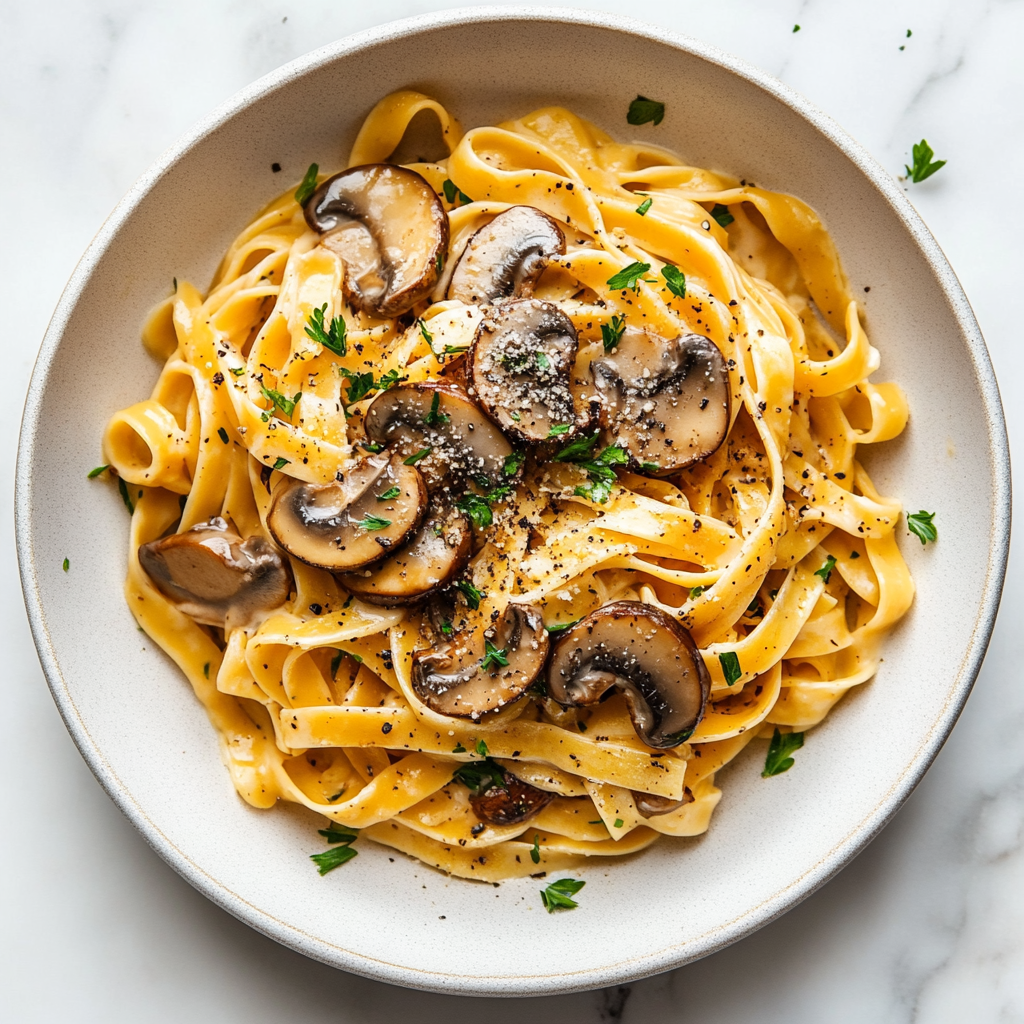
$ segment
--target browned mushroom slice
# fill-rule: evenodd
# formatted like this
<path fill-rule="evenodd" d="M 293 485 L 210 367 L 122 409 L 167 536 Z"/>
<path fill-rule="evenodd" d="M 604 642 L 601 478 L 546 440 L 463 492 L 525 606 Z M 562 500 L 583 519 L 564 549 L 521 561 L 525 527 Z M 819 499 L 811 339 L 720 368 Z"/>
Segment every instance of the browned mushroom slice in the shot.
<path fill-rule="evenodd" d="M 280 606 L 289 596 L 291 577 L 287 566 L 269 542 L 259 535 L 244 540 L 221 518 L 217 517 L 181 533 L 142 545 L 139 550 L 140 563 L 157 588 L 183 612 L 200 623 L 229 628 L 248 625 L 259 612 Z"/>
<path fill-rule="evenodd" d="M 275 490 L 267 517 L 267 525 L 278 544 L 297 558 L 309 564 L 335 572 L 342 572 L 360 568 L 383 558 L 416 531 L 427 509 L 427 492 L 422 478 L 417 470 L 383 454 L 366 458 L 331 483 L 322 485 L 310 484 L 285 477 Z"/>
<path fill-rule="evenodd" d="M 561 427 L 560 434 L 573 433 L 579 424 L 570 384 L 570 376 L 578 347 L 576 330 L 571 320 L 554 304 L 528 299 L 501 305 L 482 321 L 469 354 L 467 370 L 471 388 L 488 414 L 505 432 L 529 441 L 538 442 L 547 439 L 553 429 Z"/>
<path fill-rule="evenodd" d="M 305 205 L 305 218 L 312 229 L 325 235 L 322 242 L 344 260 L 346 290 L 352 304 L 368 313 L 389 318 L 403 314 L 433 289 L 448 249 L 449 221 L 439 198 L 423 176 L 404 168 L 381 163 L 351 168 L 324 181 Z"/>
<path fill-rule="evenodd" d="M 644 743 L 654 748 L 671 748 L 687 740 L 700 722 L 710 690 L 710 678 L 700 654 L 687 630 L 660 609 L 635 601 L 617 601 L 596 610 L 570 629 L 556 643 L 547 672 L 548 696 L 564 706 L 585 706 L 597 703 L 613 686 L 622 689 L 635 731 Z"/>
<path fill-rule="evenodd" d="M 695 800 L 690 788 L 685 787 L 682 799 L 676 800 L 661 796 L 636 791 L 632 791 L 632 796 L 637 810 L 643 817 L 648 818 L 658 816 L 669 813 Z"/>
<path fill-rule="evenodd" d="M 408 544 L 373 567 L 341 575 L 338 579 L 346 589 L 372 603 L 388 606 L 411 604 L 448 585 L 465 566 L 471 554 L 473 533 L 469 519 L 453 509 L 449 513 L 430 516 Z"/>
<path fill-rule="evenodd" d="M 488 303 L 500 298 L 529 295 L 551 258 L 565 253 L 565 237 L 557 222 L 536 208 L 516 205 L 499 214 L 471 237 L 455 268 L 448 289 L 448 297 L 470 304 Z"/>
<path fill-rule="evenodd" d="M 630 454 L 634 468 L 655 474 L 675 471 L 712 454 L 724 442 L 730 418 L 730 393 L 727 367 L 719 349 L 709 339 L 691 333 L 669 341 L 643 329 L 627 327 L 614 350 L 591 363 L 591 372 L 602 403 L 602 445 L 618 444 Z"/>
<path fill-rule="evenodd" d="M 548 650 L 548 639 L 539 610 L 531 605 L 511 604 L 493 625 L 480 633 L 465 633 L 457 635 L 449 642 L 433 649 L 414 652 L 412 660 L 412 686 L 422 701 L 434 711 L 444 715 L 477 719 L 483 714 L 517 700 L 542 672 Z"/>
<path fill-rule="evenodd" d="M 510 773 L 504 772 L 504 784 L 496 782 L 469 799 L 472 809 L 479 820 L 493 826 L 505 826 L 520 823 L 531 818 L 551 802 L 555 794 L 540 790 L 520 780 Z"/>
<path fill-rule="evenodd" d="M 505 460 L 512 454 L 512 447 L 498 428 L 466 394 L 451 386 L 424 383 L 395 386 L 378 395 L 367 410 L 363 425 L 367 435 L 374 442 L 394 447 L 402 459 L 412 462 L 423 474 L 433 491 L 450 478 L 486 477 L 493 485 L 503 480 Z"/>

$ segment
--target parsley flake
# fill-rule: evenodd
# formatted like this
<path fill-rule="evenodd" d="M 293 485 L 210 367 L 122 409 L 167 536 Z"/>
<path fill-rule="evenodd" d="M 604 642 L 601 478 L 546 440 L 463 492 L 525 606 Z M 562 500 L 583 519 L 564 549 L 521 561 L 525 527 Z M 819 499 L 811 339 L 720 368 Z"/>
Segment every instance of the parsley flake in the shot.
<path fill-rule="evenodd" d="M 661 273 L 670 292 L 679 298 L 686 298 L 686 282 L 685 275 L 674 265 L 668 264 L 662 268 Z"/>
<path fill-rule="evenodd" d="M 69 558 L 65 557 L 62 564 L 62 568 L 65 573 L 69 572 L 70 565 Z"/>
<path fill-rule="evenodd" d="M 93 479 L 109 469 L 109 465 L 104 465 L 95 468 L 90 471 L 87 475 L 87 479 Z"/>
<path fill-rule="evenodd" d="M 467 603 L 471 610 L 477 610 L 484 595 L 484 594 L 469 582 L 464 580 L 460 580 L 456 584 L 457 589 L 465 596 Z"/>
<path fill-rule="evenodd" d="M 295 201 L 301 206 L 304 207 L 315 191 L 317 186 L 318 169 L 318 164 L 312 162 L 309 166 L 299 186 L 294 194 Z"/>
<path fill-rule="evenodd" d="M 611 352 L 618 344 L 623 334 L 625 326 L 625 316 L 613 315 L 609 323 L 601 325 L 602 338 L 604 349 L 606 353 Z"/>
<path fill-rule="evenodd" d="M 286 416 L 290 418 L 293 414 L 296 405 L 301 398 L 301 392 L 296 392 L 292 399 L 288 399 L 285 395 L 273 389 L 268 388 L 261 384 L 261 391 L 266 398 Z"/>
<path fill-rule="evenodd" d="M 631 125 L 640 125 L 650 122 L 656 125 L 660 124 L 664 117 L 665 111 L 664 103 L 650 99 L 639 94 L 630 104 L 627 115 L 627 122 Z"/>
<path fill-rule="evenodd" d="M 451 179 L 446 179 L 442 184 L 442 188 L 445 198 L 449 204 L 454 204 L 457 196 L 462 204 L 467 204 L 474 201 L 458 188 Z"/>
<path fill-rule="evenodd" d="M 702 586 L 696 586 L 690 589 L 690 599 L 694 600 L 702 594 L 706 588 Z"/>
<path fill-rule="evenodd" d="M 525 452 L 519 451 L 513 451 L 510 455 L 505 458 L 503 465 L 503 474 L 506 476 L 515 476 L 519 471 L 525 462 L 526 456 Z"/>
<path fill-rule="evenodd" d="M 546 910 L 551 913 L 558 909 L 575 909 L 579 904 L 571 897 L 577 894 L 585 885 L 584 881 L 567 878 L 562 878 L 548 885 L 541 893 L 542 902 Z"/>
<path fill-rule="evenodd" d="M 742 671 L 738 657 L 735 652 L 732 651 L 719 654 L 719 660 L 727 685 L 732 686 L 742 677 Z"/>
<path fill-rule="evenodd" d="M 508 665 L 507 649 L 503 649 L 496 648 L 490 640 L 485 640 L 485 656 L 481 663 L 481 668 L 485 670 L 494 666 L 505 667 Z"/>
<path fill-rule="evenodd" d="M 233 367 L 229 369 L 233 376 L 239 377 L 245 373 L 245 367 Z"/>
<path fill-rule="evenodd" d="M 733 223 L 735 219 L 726 205 L 716 203 L 711 211 L 711 216 L 720 226 L 724 228 Z"/>
<path fill-rule="evenodd" d="M 476 751 L 482 756 L 487 757 L 489 752 L 486 742 L 482 739 L 479 739 L 476 745 Z"/>
<path fill-rule="evenodd" d="M 290 460 L 286 459 L 283 457 L 278 457 L 272 467 L 273 470 L 278 471 L 282 470 L 285 466 L 289 464 Z"/>
<path fill-rule="evenodd" d="M 478 528 L 485 528 L 493 524 L 493 515 L 489 502 L 486 497 L 472 492 L 468 492 L 456 501 L 456 507 L 468 516 Z"/>
<path fill-rule="evenodd" d="M 435 389 L 431 402 L 430 410 L 423 418 L 424 424 L 428 426 L 437 426 L 445 424 L 450 421 L 450 416 L 439 413 L 440 392 Z"/>
<path fill-rule="evenodd" d="M 432 452 L 432 447 L 427 447 L 422 449 L 403 460 L 403 464 L 413 466 Z"/>
<path fill-rule="evenodd" d="M 362 520 L 354 521 L 354 525 L 360 527 L 368 532 L 382 530 L 392 525 L 392 521 L 388 519 L 376 516 L 368 513 Z"/>
<path fill-rule="evenodd" d="M 327 829 L 318 830 L 318 834 L 322 836 L 331 844 L 349 844 L 355 841 L 358 837 L 358 831 L 350 827 L 332 823 Z"/>
<path fill-rule="evenodd" d="M 305 329 L 305 333 L 316 342 L 340 356 L 345 356 L 347 352 L 347 342 L 346 338 L 347 330 L 344 318 L 340 316 L 332 318 L 328 326 L 325 322 L 325 315 L 329 304 L 325 303 L 319 308 L 312 311 Z"/>
<path fill-rule="evenodd" d="M 318 873 L 322 876 L 351 860 L 358 855 L 358 851 L 348 844 L 336 846 L 322 853 L 311 855 L 310 858 L 317 866 Z"/>
<path fill-rule="evenodd" d="M 376 501 L 381 502 L 391 500 L 399 496 L 400 494 L 400 488 L 396 485 L 388 489 L 384 492 L 376 497 Z"/>
<path fill-rule="evenodd" d="M 130 514 L 133 515 L 135 510 L 135 505 L 132 499 L 127 486 L 123 478 L 118 477 L 118 488 L 123 501 Z"/>
<path fill-rule="evenodd" d="M 835 556 L 829 555 L 824 563 L 819 569 L 815 571 L 814 575 L 821 578 L 827 584 L 830 580 L 830 578 L 836 564 Z"/>
<path fill-rule="evenodd" d="M 467 751 L 464 745 L 459 741 L 453 749 L 451 753 L 466 753 Z"/>
<path fill-rule="evenodd" d="M 651 269 L 651 264 L 634 261 L 608 279 L 606 284 L 614 291 L 630 289 L 638 292 L 639 284 L 639 279 Z"/>
<path fill-rule="evenodd" d="M 916 513 L 906 515 L 908 529 L 921 540 L 922 546 L 928 542 L 937 540 L 937 530 L 933 521 L 936 514 L 921 510 Z"/>
<path fill-rule="evenodd" d="M 226 430 L 221 426 L 217 431 L 218 435 L 224 444 L 227 445 L 229 442 L 229 437 Z"/>
<path fill-rule="evenodd" d="M 539 835 L 535 833 L 533 846 L 530 852 L 530 857 L 534 864 L 539 864 L 540 862 Z"/>
<path fill-rule="evenodd" d="M 502 768 L 490 759 L 478 762 L 471 762 L 460 766 L 453 774 L 453 780 L 467 786 L 474 795 L 478 795 L 492 788 L 508 789 L 505 774 Z M 481 740 L 477 743 L 478 753 L 480 745 L 486 750 L 486 744 Z"/>
<path fill-rule="evenodd" d="M 571 628 L 582 620 L 578 619 L 562 623 L 557 623 L 545 626 L 545 630 L 550 634 L 555 634 L 563 632 Z"/>
<path fill-rule="evenodd" d="M 651 197 L 647 197 L 636 209 L 635 211 L 638 215 L 645 216 L 653 204 L 653 200 Z"/>
<path fill-rule="evenodd" d="M 926 140 L 922 139 L 920 143 L 915 144 L 912 148 L 913 166 L 904 166 L 910 180 L 915 183 L 920 183 L 935 173 L 945 165 L 947 160 L 933 161 L 934 152 Z"/>
<path fill-rule="evenodd" d="M 558 424 L 551 427 L 547 436 L 549 438 L 551 438 L 563 435 L 569 432 L 571 428 L 571 424 Z"/>
<path fill-rule="evenodd" d="M 777 775 L 789 770 L 794 765 L 794 759 L 789 755 L 802 747 L 804 743 L 804 734 L 795 732 L 784 734 L 776 727 L 772 736 L 766 758 L 765 767 L 761 774 L 765 778 Z"/>

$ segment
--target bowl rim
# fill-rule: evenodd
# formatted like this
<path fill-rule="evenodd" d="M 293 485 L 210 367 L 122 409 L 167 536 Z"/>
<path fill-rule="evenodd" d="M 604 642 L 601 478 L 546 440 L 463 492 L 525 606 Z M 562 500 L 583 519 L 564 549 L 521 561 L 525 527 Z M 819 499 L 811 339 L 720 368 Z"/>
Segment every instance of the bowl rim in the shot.
<path fill-rule="evenodd" d="M 151 846 L 180 875 L 213 902 L 258 931 L 315 960 L 375 980 L 439 993 L 484 996 L 556 995 L 633 981 L 709 956 L 771 922 L 821 887 L 852 860 L 887 824 L 927 771 L 959 716 L 981 668 L 996 619 L 1008 557 L 1011 514 L 1009 445 L 998 386 L 985 341 L 967 298 L 945 255 L 894 178 L 828 115 L 791 88 L 746 61 L 695 38 L 620 15 L 572 8 L 511 5 L 498 7 L 465 7 L 389 22 L 328 43 L 268 73 L 230 97 L 178 138 L 130 188 L 102 225 L 77 264 L 50 320 L 30 379 L 19 439 L 15 496 L 16 545 L 23 592 L 32 635 L 52 697 L 74 742 L 103 789 Z M 129 792 L 90 735 L 65 682 L 51 640 L 41 600 L 31 544 L 32 471 L 43 398 L 52 365 L 70 319 L 98 263 L 114 243 L 124 222 L 164 175 L 196 145 L 245 107 L 323 65 L 378 45 L 446 27 L 515 21 L 543 22 L 601 28 L 667 45 L 720 67 L 750 82 L 804 118 L 855 164 L 906 227 L 944 293 L 966 344 L 983 402 L 995 501 L 985 581 L 977 617 L 949 699 L 914 757 L 877 807 L 818 863 L 766 901 L 695 939 L 665 946 L 655 952 L 598 968 L 519 978 L 442 974 L 380 960 L 331 944 L 261 910 L 219 882 L 172 843 Z"/>

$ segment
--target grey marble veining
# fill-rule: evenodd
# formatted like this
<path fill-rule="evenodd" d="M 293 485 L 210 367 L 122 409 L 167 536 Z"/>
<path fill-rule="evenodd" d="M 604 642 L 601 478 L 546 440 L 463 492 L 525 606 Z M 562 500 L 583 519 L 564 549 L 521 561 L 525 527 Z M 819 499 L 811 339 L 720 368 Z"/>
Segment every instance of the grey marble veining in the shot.
<path fill-rule="evenodd" d="M 703 1024 L 864 1024 L 1024 1021 L 1024 710 L 1021 558 L 1012 555 L 1002 612 L 985 668 L 960 723 L 924 781 L 886 831 L 839 877 L 780 920 L 714 957 L 623 989 L 523 1002 L 467 1001 L 392 988 L 341 974 L 278 946 L 237 922 L 194 892 L 154 855 L 98 788 L 63 728 L 40 673 L 25 621 L 11 544 L 0 550 L 6 651 L 5 692 L 6 818 L 0 840 L 0 974 L 4 1020 L 271 1022 L 286 1019 L 443 1022 L 468 1013 L 504 1022 L 699 1021 Z M 454 5 L 380 0 L 373 5 L 323 0 L 155 3 L 121 0 L 6 2 L 0 4 L 4 59 L 0 64 L 0 184 L 6 199 L 0 245 L 0 304 L 8 379 L 0 420 L 11 451 L 1 511 L 9 538 L 13 458 L 21 401 L 41 335 L 68 275 L 99 224 L 130 184 L 177 135 L 223 99 L 266 71 L 325 42 L 384 21 Z M 949 165 L 925 184 L 905 186 L 960 276 L 985 332 L 1001 382 L 1013 446 L 1024 436 L 1024 346 L 1019 335 L 1019 241 L 1024 235 L 1024 210 L 1016 185 L 1024 158 L 1024 3 L 1019 0 L 679 0 L 627 12 L 723 46 L 779 76 L 829 112 L 895 174 L 901 173 L 912 143 L 925 136 Z M 950 580 L 950 615 L 956 615 L 957 582 Z M 621 2 L 585 6 L 621 11 Z"/>

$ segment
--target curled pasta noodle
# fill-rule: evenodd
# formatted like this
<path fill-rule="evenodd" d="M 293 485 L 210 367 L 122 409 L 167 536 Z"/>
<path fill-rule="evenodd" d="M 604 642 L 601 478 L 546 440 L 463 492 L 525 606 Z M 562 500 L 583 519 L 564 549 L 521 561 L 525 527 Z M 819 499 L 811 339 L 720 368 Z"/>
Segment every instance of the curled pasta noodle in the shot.
<path fill-rule="evenodd" d="M 353 299 L 345 255 L 312 230 L 290 192 L 269 204 L 231 244 L 206 294 L 183 281 L 144 326 L 144 344 L 164 365 L 151 397 L 113 415 L 103 439 L 106 461 L 136 496 L 125 594 L 137 622 L 177 663 L 208 712 L 238 794 L 256 808 L 292 802 L 451 874 L 486 881 L 573 868 L 703 833 L 723 795 L 717 774 L 758 737 L 816 726 L 848 690 L 873 678 L 884 636 L 910 607 L 914 586 L 895 541 L 900 502 L 877 493 L 861 462 L 861 447 L 892 440 L 907 423 L 908 405 L 898 385 L 868 381 L 880 368 L 828 232 L 807 204 L 683 162 L 655 146 L 622 144 L 565 109 L 550 106 L 502 124 L 467 130 L 434 98 L 407 89 L 380 100 L 357 136 L 348 166 L 386 162 L 416 116 L 435 117 L 447 156 L 410 165 L 443 200 L 448 243 L 432 290 L 400 316 L 378 316 Z M 363 416 L 388 381 L 450 385 L 454 355 L 471 347 L 487 310 L 448 296 L 455 268 L 478 232 L 506 210 L 531 206 L 558 224 L 566 243 L 535 282 L 533 296 L 562 310 L 580 339 L 574 374 L 583 380 L 625 322 L 666 340 L 691 334 L 714 343 L 728 367 L 729 416 L 723 444 L 686 468 L 660 475 L 617 466 L 604 493 L 590 486 L 586 460 L 532 459 L 505 514 L 497 498 L 491 523 L 478 524 L 471 560 L 460 578 L 479 603 L 465 613 L 476 622 L 494 621 L 516 606 L 534 606 L 549 627 L 571 624 L 617 601 L 641 602 L 689 632 L 711 683 L 702 719 L 686 740 L 664 750 L 647 744 L 622 693 L 586 706 L 562 705 L 538 691 L 480 715 L 457 717 L 428 704 L 416 686 L 412 667 L 431 634 L 423 605 L 374 605 L 338 576 L 276 549 L 267 520 L 282 480 L 328 485 L 364 458 Z M 139 548 L 219 520 L 287 562 L 290 591 L 259 616 L 219 626 L 199 619 L 155 581 Z M 507 822 L 483 819 L 460 770 L 483 759 L 543 796 L 531 816 Z M 329 326 L 342 323 L 345 342 L 323 343 Z M 628 286 L 612 288 L 609 280 L 639 265 Z"/>

